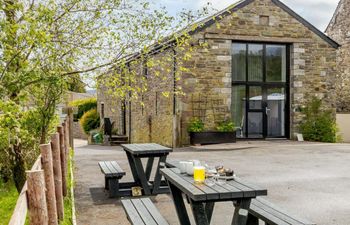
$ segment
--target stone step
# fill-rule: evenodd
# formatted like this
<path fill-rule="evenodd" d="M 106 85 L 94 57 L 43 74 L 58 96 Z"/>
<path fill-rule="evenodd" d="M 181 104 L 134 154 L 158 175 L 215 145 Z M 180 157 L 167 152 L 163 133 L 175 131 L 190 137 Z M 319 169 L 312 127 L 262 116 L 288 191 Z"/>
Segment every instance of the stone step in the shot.
<path fill-rule="evenodd" d="M 111 141 L 108 143 L 112 146 L 118 146 L 122 144 L 128 144 L 128 141 Z"/>
<path fill-rule="evenodd" d="M 126 141 L 127 142 L 128 141 L 128 137 L 126 136 L 113 136 L 109 138 L 109 141 Z"/>

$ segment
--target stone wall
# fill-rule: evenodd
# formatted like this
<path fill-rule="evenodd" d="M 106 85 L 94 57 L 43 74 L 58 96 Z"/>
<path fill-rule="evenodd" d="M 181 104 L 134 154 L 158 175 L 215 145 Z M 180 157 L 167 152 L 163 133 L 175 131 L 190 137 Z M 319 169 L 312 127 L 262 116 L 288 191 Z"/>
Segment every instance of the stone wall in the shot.
<path fill-rule="evenodd" d="M 341 46 L 337 52 L 337 74 L 338 76 L 336 84 L 337 100 L 337 112 L 350 112 L 350 32 L 349 28 L 350 24 L 350 19 L 349 15 L 350 11 L 350 1 L 346 0 L 341 0 L 338 5 L 333 17 L 328 26 L 326 32 L 329 36 L 338 42 Z"/>
<path fill-rule="evenodd" d="M 82 139 L 87 139 L 88 137 L 84 132 L 79 123 L 80 122 L 73 122 L 73 138 Z"/>
<path fill-rule="evenodd" d="M 101 77 L 99 82 L 100 86 L 97 91 L 97 100 L 98 98 L 97 106 L 98 112 L 100 113 L 101 123 L 102 126 L 103 122 L 103 118 L 110 118 L 110 119 L 113 124 L 114 121 L 114 128 L 118 130 L 118 134 L 122 134 L 123 125 L 122 110 L 122 105 L 120 100 L 116 97 L 113 94 L 103 83 L 103 77 Z M 103 116 L 102 114 L 101 107 L 102 103 L 104 105 Z"/>
<path fill-rule="evenodd" d="M 134 100 L 131 107 L 131 143 L 153 142 L 168 146 L 173 146 L 173 97 L 172 93 L 173 87 L 173 54 L 172 49 L 168 49 L 168 50 L 148 58 L 148 60 L 154 61 L 156 65 L 161 65 L 159 66 L 154 66 L 147 69 L 147 74 L 145 74 L 143 65 L 137 63 L 131 66 L 132 70 L 136 70 L 141 76 L 145 76 L 144 84 L 147 90 L 141 93 L 138 93 L 138 100 Z"/>

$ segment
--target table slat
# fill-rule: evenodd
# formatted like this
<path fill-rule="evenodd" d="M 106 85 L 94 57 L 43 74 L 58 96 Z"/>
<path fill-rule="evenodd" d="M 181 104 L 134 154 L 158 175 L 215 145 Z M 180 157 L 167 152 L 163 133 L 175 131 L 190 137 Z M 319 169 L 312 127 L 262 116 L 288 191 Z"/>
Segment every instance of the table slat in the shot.
<path fill-rule="evenodd" d="M 241 178 L 237 177 L 236 176 L 235 181 L 236 181 L 243 185 L 255 190 L 257 196 L 258 195 L 267 195 L 267 190 L 259 186 L 246 181 L 247 180 L 242 180 Z"/>
<path fill-rule="evenodd" d="M 206 194 L 204 192 L 193 185 L 189 183 L 176 173 L 168 169 L 161 169 L 161 171 L 164 177 L 170 182 L 176 186 L 189 197 L 196 201 L 205 200 L 207 200 Z"/>
<path fill-rule="evenodd" d="M 168 154 L 168 153 L 173 151 L 172 149 L 158 144 L 152 143 L 148 143 L 144 144 L 123 144 L 121 145 L 125 151 L 128 151 L 133 154 Z"/>

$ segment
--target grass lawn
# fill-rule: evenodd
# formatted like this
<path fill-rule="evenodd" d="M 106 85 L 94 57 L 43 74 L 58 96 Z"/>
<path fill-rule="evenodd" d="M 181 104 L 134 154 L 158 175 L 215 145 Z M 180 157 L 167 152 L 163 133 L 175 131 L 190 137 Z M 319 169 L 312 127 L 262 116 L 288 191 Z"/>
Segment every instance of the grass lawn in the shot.
<path fill-rule="evenodd" d="M 64 225 L 72 225 L 73 214 L 72 210 L 73 202 L 71 190 L 72 185 L 74 185 L 72 182 L 72 178 L 71 169 L 73 169 L 73 154 L 74 154 L 73 150 L 70 150 L 70 153 L 68 163 L 67 190 L 67 195 L 64 200 L 64 220 L 59 224 Z"/>
<path fill-rule="evenodd" d="M 0 224 L 3 225 L 8 224 L 15 206 L 18 197 L 18 193 L 16 189 L 14 184 L 11 182 L 9 182 L 5 184 L 4 185 L 0 179 Z"/>

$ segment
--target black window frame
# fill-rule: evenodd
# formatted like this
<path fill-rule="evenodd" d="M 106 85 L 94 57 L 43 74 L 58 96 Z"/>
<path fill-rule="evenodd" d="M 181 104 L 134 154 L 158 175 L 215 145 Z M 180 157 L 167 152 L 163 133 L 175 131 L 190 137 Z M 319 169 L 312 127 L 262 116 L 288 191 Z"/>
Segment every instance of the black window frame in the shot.
<path fill-rule="evenodd" d="M 263 90 L 263 97 L 268 88 L 285 88 L 286 97 L 285 106 L 285 136 L 281 137 L 273 137 L 276 138 L 290 138 L 290 115 L 291 110 L 290 105 L 290 64 L 291 66 L 290 57 L 290 53 L 291 43 L 269 42 L 247 41 L 232 41 L 231 50 L 234 44 L 245 44 L 246 46 L 245 62 L 246 70 L 246 81 L 233 81 L 234 73 L 233 62 L 234 58 L 232 53 L 231 66 L 232 76 L 232 87 L 241 85 L 245 85 L 246 93 L 245 116 L 244 120 L 246 125 L 244 131 L 245 137 L 242 139 L 250 139 L 248 135 L 248 112 L 263 112 L 263 138 L 267 138 L 267 116 L 265 112 L 267 105 L 265 104 L 262 105 L 262 109 L 249 109 L 249 103 L 247 100 L 249 97 L 249 90 L 251 86 L 261 86 Z M 286 80 L 279 82 L 271 82 L 267 81 L 266 60 L 266 45 L 286 46 Z M 263 77 L 262 81 L 249 81 L 248 78 L 249 73 L 248 56 L 249 58 L 248 49 L 248 44 L 259 44 L 263 45 L 263 64 L 262 68 L 263 72 Z M 267 99 L 261 99 L 264 101 Z"/>

